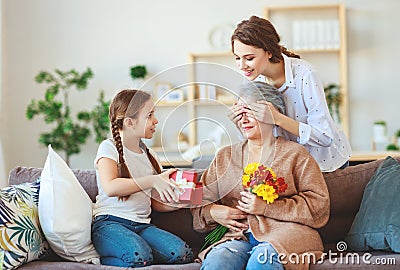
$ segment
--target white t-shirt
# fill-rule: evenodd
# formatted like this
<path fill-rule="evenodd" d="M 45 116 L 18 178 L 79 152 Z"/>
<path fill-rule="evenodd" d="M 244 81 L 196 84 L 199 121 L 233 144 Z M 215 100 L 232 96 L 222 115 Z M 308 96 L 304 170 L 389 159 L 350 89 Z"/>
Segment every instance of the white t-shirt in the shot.
<path fill-rule="evenodd" d="M 137 222 L 146 223 L 150 223 L 151 205 L 151 189 L 145 190 L 131 194 L 126 201 L 118 200 L 118 197 L 110 197 L 103 191 L 99 177 L 97 163 L 100 158 L 108 158 L 118 162 L 118 152 L 112 139 L 107 139 L 100 144 L 98 150 L 94 163 L 96 171 L 96 177 L 98 189 L 98 194 L 94 205 L 93 212 L 94 216 L 103 215 L 112 215 Z M 154 174 L 153 168 L 147 155 L 144 151 L 140 154 L 131 151 L 124 147 L 124 157 L 128 168 L 133 178 L 136 178 Z M 150 149 L 150 153 L 157 159 L 155 152 Z"/>
<path fill-rule="evenodd" d="M 282 53 L 284 59 L 285 75 L 286 82 L 278 89 L 283 93 L 286 105 L 286 115 L 299 122 L 299 137 L 285 131 L 284 132 L 286 138 L 292 141 L 296 141 L 307 148 L 307 149 L 320 166 L 321 171 L 328 172 L 336 170 L 349 160 L 351 153 L 351 148 L 347 138 L 342 130 L 336 125 L 331 116 L 328 109 L 324 92 L 323 85 L 312 65 L 306 61 L 302 59 L 288 57 Z M 267 80 L 265 78 L 256 78 L 259 80 Z"/>

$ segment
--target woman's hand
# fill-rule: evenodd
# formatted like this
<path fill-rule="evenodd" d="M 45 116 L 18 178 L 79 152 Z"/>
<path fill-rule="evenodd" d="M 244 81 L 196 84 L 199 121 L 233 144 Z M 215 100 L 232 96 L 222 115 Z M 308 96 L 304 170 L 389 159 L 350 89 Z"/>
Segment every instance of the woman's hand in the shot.
<path fill-rule="evenodd" d="M 243 106 L 236 103 L 235 103 L 230 107 L 228 108 L 229 110 L 228 118 L 237 126 L 238 126 L 238 123 L 242 117 L 243 110 Z"/>
<path fill-rule="evenodd" d="M 238 123 L 242 117 L 243 113 L 245 113 L 250 116 L 255 117 L 259 121 L 268 124 L 277 124 L 277 120 L 281 114 L 271 103 L 263 100 L 261 100 L 254 103 L 250 103 L 248 107 L 246 107 L 241 104 L 234 103 L 229 109 L 230 113 L 228 115 L 229 119 L 238 127 Z"/>
<path fill-rule="evenodd" d="M 246 191 L 239 192 L 242 196 L 240 200 L 239 199 L 237 208 L 242 211 L 249 214 L 258 215 L 264 215 L 264 211 L 266 202 L 260 197 L 250 192 Z"/>
<path fill-rule="evenodd" d="M 279 111 L 269 102 L 262 100 L 261 101 L 257 101 L 257 103 L 251 103 L 249 104 L 249 108 L 244 108 L 244 112 L 248 113 L 250 115 L 254 115 L 255 118 L 259 121 L 268 124 L 276 124 L 276 118 L 278 117 Z"/>
<path fill-rule="evenodd" d="M 248 225 L 237 221 L 243 219 L 247 218 L 247 214 L 237 209 L 233 208 L 223 205 L 213 205 L 210 210 L 210 213 L 213 219 L 218 223 L 226 227 L 235 231 L 240 231 L 248 228 Z"/>
<path fill-rule="evenodd" d="M 179 193 L 184 191 L 175 183 L 177 182 L 170 180 L 169 176 L 178 169 L 170 169 L 158 175 L 154 175 L 153 188 L 159 193 L 160 197 L 160 199 L 164 202 L 172 203 L 173 202 L 177 202 L 179 199 Z"/>

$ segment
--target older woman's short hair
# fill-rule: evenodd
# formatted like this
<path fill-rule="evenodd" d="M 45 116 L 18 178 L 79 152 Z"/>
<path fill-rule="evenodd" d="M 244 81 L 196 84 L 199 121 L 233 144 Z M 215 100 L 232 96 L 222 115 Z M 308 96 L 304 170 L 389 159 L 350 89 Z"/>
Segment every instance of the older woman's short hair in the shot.
<path fill-rule="evenodd" d="M 278 89 L 271 85 L 267 83 L 258 81 L 249 81 L 240 85 L 238 93 L 239 97 L 248 102 L 256 102 L 254 101 L 264 100 L 274 105 L 274 107 L 282 113 L 285 114 L 285 109 L 286 109 L 283 95 Z"/>

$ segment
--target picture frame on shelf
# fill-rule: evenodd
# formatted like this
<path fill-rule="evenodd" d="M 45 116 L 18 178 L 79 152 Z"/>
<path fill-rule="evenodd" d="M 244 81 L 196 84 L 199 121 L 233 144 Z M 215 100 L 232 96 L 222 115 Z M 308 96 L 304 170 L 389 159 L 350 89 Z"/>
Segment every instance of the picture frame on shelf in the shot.
<path fill-rule="evenodd" d="M 159 102 L 164 103 L 175 103 L 182 102 L 184 99 L 184 95 L 183 90 L 179 89 L 174 89 L 171 83 L 167 82 L 157 82 L 155 86 L 157 97 Z"/>
<path fill-rule="evenodd" d="M 178 89 L 172 89 L 165 97 L 165 101 L 170 103 L 174 103 L 183 102 L 184 98 L 184 95 L 182 90 Z"/>
<path fill-rule="evenodd" d="M 155 86 L 156 94 L 158 99 L 165 99 L 168 93 L 172 88 L 172 84 L 168 82 L 157 82 Z"/>
<path fill-rule="evenodd" d="M 168 95 L 172 89 L 172 84 L 168 82 L 157 82 L 155 85 L 155 91 L 158 101 L 158 102 L 165 103 Z"/>

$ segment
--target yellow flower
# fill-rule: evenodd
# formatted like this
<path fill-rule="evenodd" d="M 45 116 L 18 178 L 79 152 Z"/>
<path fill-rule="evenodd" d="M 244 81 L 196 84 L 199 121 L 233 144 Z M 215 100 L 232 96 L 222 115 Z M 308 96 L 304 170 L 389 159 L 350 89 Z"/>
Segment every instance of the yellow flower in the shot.
<path fill-rule="evenodd" d="M 247 184 L 250 180 L 250 176 L 246 174 L 242 176 L 242 184 L 243 186 L 247 186 Z"/>
<path fill-rule="evenodd" d="M 263 198 L 263 200 L 267 201 L 267 203 L 273 203 L 275 199 L 279 198 L 278 197 L 278 194 L 276 194 L 275 190 L 272 186 L 265 184 L 261 184 L 256 186 L 253 188 L 253 193 L 254 193 Z"/>
<path fill-rule="evenodd" d="M 249 175 L 255 172 L 261 164 L 257 163 L 251 163 L 247 165 L 244 169 L 244 173 Z"/>

